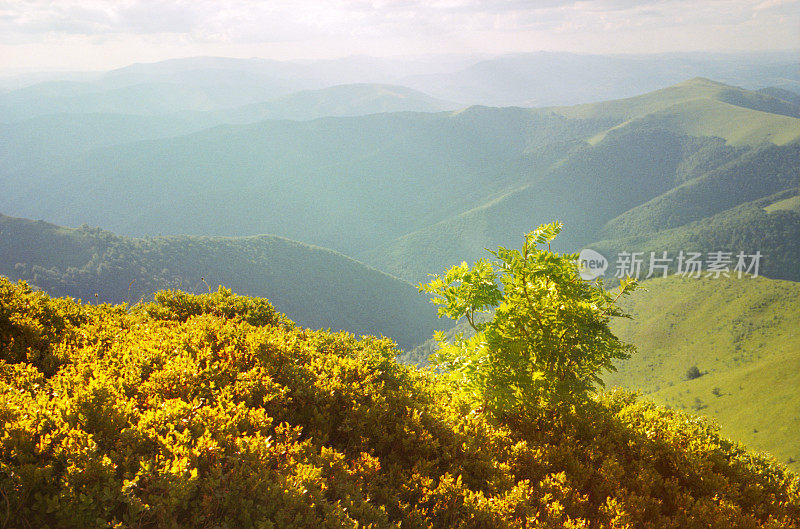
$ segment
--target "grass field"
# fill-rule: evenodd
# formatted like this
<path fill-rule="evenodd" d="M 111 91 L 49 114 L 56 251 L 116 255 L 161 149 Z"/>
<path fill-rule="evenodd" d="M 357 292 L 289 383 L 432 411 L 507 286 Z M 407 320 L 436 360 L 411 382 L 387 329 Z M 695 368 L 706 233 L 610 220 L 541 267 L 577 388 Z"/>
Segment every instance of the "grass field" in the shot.
<path fill-rule="evenodd" d="M 616 321 L 614 331 L 623 339 L 637 345 L 639 353 L 628 360 L 618 364 L 618 372 L 606 376 L 606 384 L 639 389 L 654 401 L 712 417 L 718 421 L 725 435 L 741 441 L 755 449 L 767 451 L 796 471 L 800 469 L 800 319 L 800 283 L 762 278 L 720 279 L 707 278 L 695 280 L 672 276 L 642 283 L 645 290 L 635 293 L 625 304 L 634 319 Z M 696 366 L 701 376 L 692 379 L 687 372 Z"/>

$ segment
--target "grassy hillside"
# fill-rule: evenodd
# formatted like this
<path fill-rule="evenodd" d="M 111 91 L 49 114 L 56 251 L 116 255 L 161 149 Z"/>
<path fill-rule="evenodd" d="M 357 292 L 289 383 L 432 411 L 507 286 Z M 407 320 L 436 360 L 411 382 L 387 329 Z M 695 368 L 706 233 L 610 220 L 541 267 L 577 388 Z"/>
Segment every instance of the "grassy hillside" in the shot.
<path fill-rule="evenodd" d="M 605 376 L 607 384 L 641 389 L 645 396 L 661 403 L 713 417 L 719 422 L 725 434 L 741 440 L 751 447 L 769 451 L 796 470 L 800 468 L 800 394 L 796 391 L 800 380 L 800 283 L 761 278 L 736 280 L 707 278 L 698 280 L 670 277 L 644 282 L 644 291 L 637 291 L 624 304 L 634 319 L 616 321 L 613 329 L 623 339 L 637 345 L 639 353 L 618 365 L 618 372 Z M 689 380 L 686 372 L 695 366 L 703 376 Z"/>
<path fill-rule="evenodd" d="M 559 114 L 573 118 L 606 118 L 618 120 L 617 128 L 625 127 L 642 128 L 658 127 L 693 136 L 711 136 L 723 138 L 731 145 L 756 145 L 766 142 L 782 145 L 795 141 L 800 137 L 798 122 L 800 111 L 796 105 L 768 94 L 744 90 L 704 78 L 697 78 L 670 87 L 631 98 L 556 109 Z M 591 144 L 599 142 L 608 132 L 603 132 L 590 139 Z"/>
<path fill-rule="evenodd" d="M 375 270 L 335 252 L 272 236 L 224 238 L 176 236 L 139 239 L 125 238 L 94 228 L 84 227 L 73 229 L 0 215 L 0 273 L 13 279 L 24 279 L 54 295 L 65 295 L 93 301 L 134 303 L 160 289 L 177 288 L 203 292 L 222 283 L 248 295 L 268 296 L 279 309 L 307 327 L 350 331 L 354 333 L 392 336 L 403 348 L 415 345 L 429 336 L 435 323 L 435 311 L 411 285 Z"/>
<path fill-rule="evenodd" d="M 650 128 L 657 127 L 693 136 L 710 136 L 724 138 L 730 145 L 757 145 L 767 142 L 779 145 L 784 145 L 800 139 L 798 128 L 800 121 L 797 117 L 778 114 L 757 110 L 718 100 L 699 99 L 680 103 L 668 108 L 622 124 L 618 127 Z M 598 142 L 605 134 L 601 134 L 590 139 L 592 143 Z"/>
<path fill-rule="evenodd" d="M 723 102 L 746 109 L 782 115 L 798 117 L 796 105 L 768 92 L 745 90 L 703 77 L 698 77 L 663 88 L 628 98 L 556 108 L 559 114 L 573 118 L 612 118 L 622 123 L 672 109 L 683 104 L 699 101 Z M 713 106 L 712 110 L 721 107 Z"/>
<path fill-rule="evenodd" d="M 227 291 L 197 296 L 168 291 L 130 312 L 122 307 L 80 305 L 34 293 L 0 279 L 0 413 L 4 426 L 0 444 L 0 486 L 10 527 L 203 527 L 211 524 L 251 528 L 510 528 L 727 527 L 789 529 L 800 527 L 800 480 L 777 463 L 748 452 L 699 419 L 642 402 L 620 392 L 596 398 L 577 410 L 543 406 L 536 415 L 495 423 L 432 375 L 396 364 L 389 342 L 303 330 L 286 321 L 266 300 L 236 296 Z"/>

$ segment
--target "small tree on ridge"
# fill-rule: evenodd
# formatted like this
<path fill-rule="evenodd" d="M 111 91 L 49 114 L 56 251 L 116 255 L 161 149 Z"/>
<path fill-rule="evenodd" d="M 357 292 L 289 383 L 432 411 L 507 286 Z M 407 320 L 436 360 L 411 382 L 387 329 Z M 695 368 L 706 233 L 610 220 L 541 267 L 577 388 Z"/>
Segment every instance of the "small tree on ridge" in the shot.
<path fill-rule="evenodd" d="M 429 283 L 419 285 L 420 290 L 432 294 L 432 302 L 438 306 L 439 317 L 447 316 L 455 320 L 465 318 L 477 333 L 467 340 L 460 335 L 450 344 L 443 333 L 435 333 L 441 349 L 432 356 L 433 364 L 448 372 L 453 379 L 477 404 L 499 418 L 514 413 L 533 410 L 547 403 L 574 403 L 587 397 L 589 391 L 602 382 L 599 376 L 602 370 L 614 370 L 612 361 L 629 357 L 634 347 L 623 343 L 609 329 L 610 317 L 628 317 L 615 302 L 637 287 L 634 279 L 623 280 L 616 295 L 604 289 L 601 282 L 592 283 L 582 280 L 578 273 L 577 254 L 559 254 L 550 251 L 550 243 L 563 228 L 560 222 L 541 226 L 525 236 L 522 250 L 511 250 L 501 247 L 491 253 L 495 260 L 479 259 L 472 268 L 464 262 L 434 277 Z M 475 317 L 482 312 L 491 315 L 488 321 L 480 324 Z"/>

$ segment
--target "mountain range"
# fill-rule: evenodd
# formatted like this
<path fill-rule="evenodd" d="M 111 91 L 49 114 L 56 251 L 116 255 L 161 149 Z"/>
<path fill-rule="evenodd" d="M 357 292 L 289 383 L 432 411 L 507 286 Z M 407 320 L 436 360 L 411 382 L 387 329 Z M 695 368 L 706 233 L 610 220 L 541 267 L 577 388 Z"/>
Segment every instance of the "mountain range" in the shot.
<path fill-rule="evenodd" d="M 64 131 L 5 128 L 11 148 L 1 175 L 3 190 L 0 207 L 6 214 L 75 226 L 86 223 L 131 236 L 178 234 L 241 236 L 269 233 L 337 250 L 407 280 L 416 281 L 454 261 L 473 258 L 484 248 L 506 243 L 541 222 L 556 219 L 565 221 L 564 248 L 576 249 L 596 241 L 642 235 L 643 226 L 675 228 L 799 186 L 796 168 L 800 122 L 793 102 L 703 79 L 697 79 L 634 98 L 580 106 L 537 109 L 473 107 L 453 112 L 425 113 L 407 112 L 219 126 L 180 136 L 102 145 L 111 134 L 70 134 Z M 676 215 L 666 224 L 657 216 L 658 206 L 690 192 L 704 207 L 689 214 Z M 727 188 L 724 200 L 710 205 L 701 193 L 713 194 L 714 186 Z M 791 212 L 779 215 L 790 231 L 796 219 Z M 636 230 L 619 229 L 631 217 L 637 217 Z M 790 278 L 792 271 L 769 271 Z M 40 148 L 49 142 L 52 155 Z M 647 224 L 640 218 L 655 215 Z"/>
<path fill-rule="evenodd" d="M 634 55 L 598 55 L 543 51 L 499 56 L 473 55 L 419 57 L 404 60 L 358 56 L 329 60 L 301 61 L 280 61 L 252 58 L 196 57 L 133 65 L 106 72 L 72 72 L 30 75 L 0 80 L 0 121 L 56 112 L 119 112 L 150 115 L 178 110 L 218 110 L 264 101 L 303 90 L 314 90 L 339 85 L 366 83 L 402 85 L 463 106 L 479 104 L 494 106 L 542 106 L 565 105 L 629 97 L 700 76 L 751 89 L 770 87 L 797 92 L 800 82 L 796 52 L 685 53 Z"/>

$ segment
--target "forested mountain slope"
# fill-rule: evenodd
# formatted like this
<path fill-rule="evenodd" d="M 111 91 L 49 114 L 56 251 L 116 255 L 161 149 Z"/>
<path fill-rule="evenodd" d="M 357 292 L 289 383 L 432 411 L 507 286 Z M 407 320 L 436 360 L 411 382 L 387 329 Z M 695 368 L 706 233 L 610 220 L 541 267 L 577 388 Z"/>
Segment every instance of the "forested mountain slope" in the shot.
<path fill-rule="evenodd" d="M 770 108 L 785 111 L 788 101 L 698 79 L 632 99 L 567 108 L 537 109 L 474 107 L 460 111 L 437 113 L 395 113 L 323 119 L 304 122 L 268 121 L 255 124 L 222 126 L 184 136 L 110 146 L 50 158 L 42 151 L 37 162 L 4 169 L 0 207 L 8 214 L 76 226 L 86 222 L 127 235 L 187 234 L 238 235 L 270 233 L 334 249 L 413 281 L 453 261 L 473 257 L 484 247 L 493 247 L 543 221 L 559 218 L 567 225 L 562 244 L 576 249 L 607 236 L 599 229 L 608 222 L 695 179 L 725 179 L 748 171 L 769 182 L 762 197 L 796 185 L 785 169 L 796 154 L 800 119 L 764 111 Z M 754 199 L 760 184 L 747 193 L 740 190 L 741 178 L 727 186 L 729 207 Z"/>
<path fill-rule="evenodd" d="M 509 243 L 512 236 L 549 219 L 558 218 L 566 225 L 559 248 L 578 250 L 600 239 L 635 236 L 689 224 L 779 192 L 791 193 L 800 183 L 797 161 L 800 154 L 800 119 L 722 103 L 720 98 L 762 101 L 763 96 L 699 78 L 667 89 L 627 100 L 556 109 L 559 115 L 617 123 L 583 143 L 518 187 L 512 188 L 475 208 L 430 225 L 361 254 L 360 258 L 392 273 L 419 282 L 430 272 L 467 257 L 476 258 L 484 248 Z M 780 218 L 781 230 L 769 232 L 770 243 L 764 248 L 765 252 L 793 246 L 796 218 Z M 741 218 L 735 228 L 729 219 L 716 235 L 722 240 L 736 238 L 741 226 L 753 219 Z M 774 277 L 796 277 L 796 259 L 788 270 L 784 263 L 767 271 Z M 612 249 L 629 251 L 652 250 L 631 239 L 626 239 L 627 247 L 616 246 Z M 750 237 L 749 246 L 734 249 L 756 252 L 757 237 Z M 757 223 L 749 225 L 752 230 L 765 231 Z M 728 249 L 702 246 L 707 251 Z M 457 237 L 447 237 L 446 233 L 458 233 Z"/>
<path fill-rule="evenodd" d="M 357 333 L 392 336 L 403 347 L 413 346 L 429 336 L 435 323 L 434 309 L 411 285 L 332 251 L 273 236 L 258 236 L 234 238 L 174 236 L 137 239 L 121 237 L 96 228 L 84 227 L 73 229 L 0 215 L 0 274 L 15 279 L 24 279 L 54 295 L 66 295 L 92 302 L 96 301 L 133 304 L 150 298 L 153 292 L 166 288 L 180 288 L 188 291 L 203 292 L 222 284 L 244 293 L 267 297 L 294 320 L 309 328 L 329 328 Z"/>

